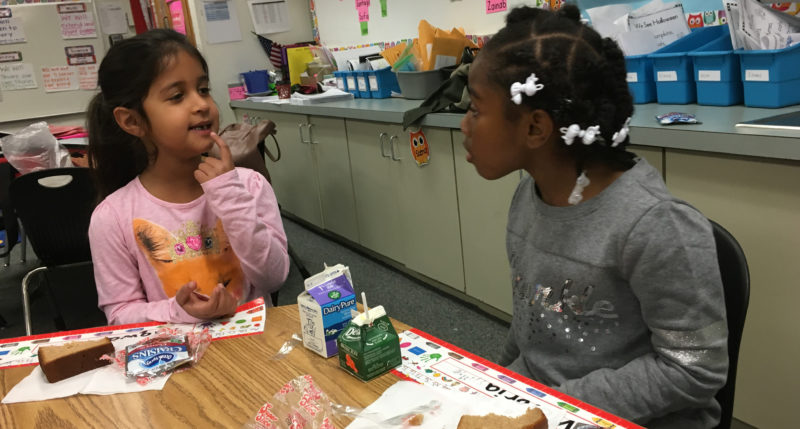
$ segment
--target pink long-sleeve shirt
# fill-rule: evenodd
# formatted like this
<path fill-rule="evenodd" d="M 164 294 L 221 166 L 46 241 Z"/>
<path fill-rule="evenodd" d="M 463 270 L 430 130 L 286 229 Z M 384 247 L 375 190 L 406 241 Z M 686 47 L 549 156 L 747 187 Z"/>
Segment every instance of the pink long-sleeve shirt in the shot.
<path fill-rule="evenodd" d="M 190 281 L 197 281 L 199 290 L 207 294 L 220 282 L 242 302 L 266 295 L 278 289 L 287 277 L 289 266 L 286 238 L 274 192 L 263 176 L 249 169 L 237 168 L 202 184 L 204 195 L 190 202 L 178 204 L 159 200 L 144 188 L 138 177 L 103 200 L 93 212 L 89 233 L 99 305 L 106 315 L 109 325 L 153 321 L 193 323 L 199 321 L 184 311 L 173 298 L 179 288 Z"/>

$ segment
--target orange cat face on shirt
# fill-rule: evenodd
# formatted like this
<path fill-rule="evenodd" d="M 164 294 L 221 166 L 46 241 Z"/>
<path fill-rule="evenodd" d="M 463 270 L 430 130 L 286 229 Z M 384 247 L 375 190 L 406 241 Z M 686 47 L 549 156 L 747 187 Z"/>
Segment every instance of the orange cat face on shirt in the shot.
<path fill-rule="evenodd" d="M 218 219 L 213 229 L 205 231 L 190 224 L 184 231 L 188 231 L 177 236 L 159 225 L 139 218 L 133 220 L 134 234 L 139 248 L 143 251 L 156 272 L 168 297 L 174 297 L 179 288 L 190 281 L 196 281 L 198 292 L 209 295 L 217 284 L 223 284 L 230 293 L 241 300 L 244 289 L 244 275 L 238 258 L 231 247 L 220 220 Z"/>

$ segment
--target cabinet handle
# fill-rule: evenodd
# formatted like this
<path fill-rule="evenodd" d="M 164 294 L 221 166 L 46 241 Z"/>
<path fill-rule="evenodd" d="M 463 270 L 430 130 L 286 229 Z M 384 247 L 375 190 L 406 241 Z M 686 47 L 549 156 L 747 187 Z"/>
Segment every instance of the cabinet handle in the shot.
<path fill-rule="evenodd" d="M 384 139 L 388 137 L 388 134 L 382 131 L 379 135 L 379 140 L 381 156 L 386 158 L 390 158 L 391 156 L 392 155 L 387 155 L 385 149 L 384 150 L 385 144 L 385 143 L 389 141 L 388 139 Z"/>
<path fill-rule="evenodd" d="M 298 125 L 298 129 L 301 143 L 310 143 L 310 141 L 306 142 L 303 136 L 303 132 L 302 130 L 304 125 L 306 125 L 307 124 L 299 123 Z"/>
<path fill-rule="evenodd" d="M 391 159 L 395 161 L 400 161 L 404 158 L 400 158 L 396 156 L 395 150 L 395 146 L 394 142 L 399 139 L 397 135 L 392 135 L 394 136 L 391 136 L 389 141 L 390 143 L 391 155 Z"/>
<path fill-rule="evenodd" d="M 312 133 L 312 128 L 314 125 L 313 123 L 309 123 L 308 125 L 307 123 L 307 130 L 309 139 L 308 143 L 313 144 L 319 144 L 319 142 L 318 141 L 314 141 Z"/>

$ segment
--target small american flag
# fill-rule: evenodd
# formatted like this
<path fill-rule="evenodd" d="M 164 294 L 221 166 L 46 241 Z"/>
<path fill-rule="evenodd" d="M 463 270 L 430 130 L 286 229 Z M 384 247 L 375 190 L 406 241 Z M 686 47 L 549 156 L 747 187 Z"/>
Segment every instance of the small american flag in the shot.
<path fill-rule="evenodd" d="M 262 47 L 269 58 L 270 63 L 272 64 L 275 69 L 281 69 L 285 62 L 284 59 L 284 51 L 283 46 L 271 40 L 260 35 L 256 35 Z"/>

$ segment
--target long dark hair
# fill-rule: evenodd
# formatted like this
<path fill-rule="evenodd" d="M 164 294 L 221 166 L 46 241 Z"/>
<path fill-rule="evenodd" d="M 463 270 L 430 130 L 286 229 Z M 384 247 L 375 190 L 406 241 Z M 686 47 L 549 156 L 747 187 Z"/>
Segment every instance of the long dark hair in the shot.
<path fill-rule="evenodd" d="M 576 6 L 568 4 L 555 12 L 531 7 L 517 7 L 506 16 L 506 24 L 483 48 L 478 57 L 488 71 L 488 80 L 507 93 L 513 82 L 523 82 L 534 72 L 544 88 L 531 96 L 522 96 L 522 105 L 532 109 L 542 109 L 548 112 L 558 128 L 578 124 L 582 129 L 599 124 L 601 136 L 593 144 L 585 145 L 577 142 L 565 148 L 577 162 L 579 171 L 585 162 L 603 162 L 618 170 L 626 170 L 632 166 L 634 155 L 625 150 L 629 137 L 612 148 L 613 135 L 620 130 L 633 112 L 633 104 L 627 83 L 624 55 L 615 42 L 608 38 L 603 38 L 594 30 L 581 23 L 579 10 Z M 518 114 L 519 110 L 509 99 L 507 113 Z"/>
<path fill-rule="evenodd" d="M 101 63 L 98 72 L 98 84 L 101 90 L 90 102 L 87 113 L 87 127 L 89 135 L 88 157 L 101 200 L 132 180 L 147 167 L 151 156 L 144 144 L 138 137 L 126 133 L 116 122 L 112 111 L 117 107 L 124 107 L 138 112 L 144 120 L 148 120 L 143 109 L 143 102 L 152 83 L 178 52 L 185 51 L 199 61 L 204 71 L 208 73 L 207 64 L 202 55 L 183 35 L 172 30 L 155 29 L 122 41 L 112 46 Z"/>

